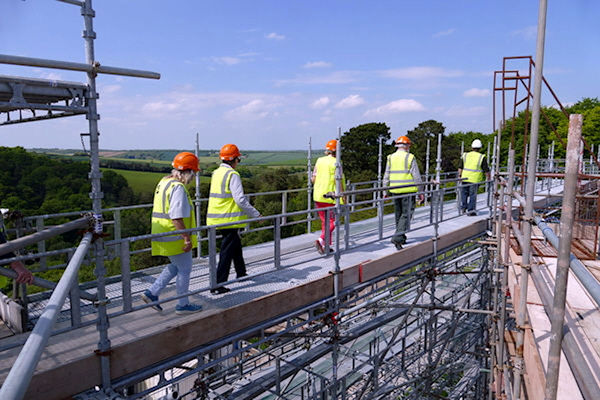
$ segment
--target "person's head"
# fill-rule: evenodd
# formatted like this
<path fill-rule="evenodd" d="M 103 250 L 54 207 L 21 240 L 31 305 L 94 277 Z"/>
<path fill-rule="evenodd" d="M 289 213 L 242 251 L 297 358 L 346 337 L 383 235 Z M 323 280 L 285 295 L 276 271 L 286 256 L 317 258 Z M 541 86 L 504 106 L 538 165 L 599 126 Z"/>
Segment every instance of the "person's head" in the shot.
<path fill-rule="evenodd" d="M 332 139 L 327 142 L 325 148 L 325 154 L 328 154 L 335 155 L 337 150 L 337 141 L 336 139 Z"/>
<path fill-rule="evenodd" d="M 397 148 L 401 150 L 408 151 L 411 145 L 411 141 L 410 140 L 407 136 L 401 136 L 396 139 L 395 144 Z"/>
<path fill-rule="evenodd" d="M 219 154 L 221 161 L 233 167 L 235 167 L 240 161 L 242 156 L 240 152 L 238 147 L 234 144 L 225 144 L 221 149 Z"/>
<path fill-rule="evenodd" d="M 482 148 L 482 142 L 478 139 L 474 139 L 471 145 L 471 146 L 473 150 L 478 151 Z"/>
<path fill-rule="evenodd" d="M 172 163 L 173 169 L 170 176 L 172 176 L 181 182 L 185 184 L 189 184 L 194 177 L 196 172 L 199 172 L 199 161 L 197 157 L 193 153 L 187 152 L 182 152 L 177 154 L 174 158 Z"/>

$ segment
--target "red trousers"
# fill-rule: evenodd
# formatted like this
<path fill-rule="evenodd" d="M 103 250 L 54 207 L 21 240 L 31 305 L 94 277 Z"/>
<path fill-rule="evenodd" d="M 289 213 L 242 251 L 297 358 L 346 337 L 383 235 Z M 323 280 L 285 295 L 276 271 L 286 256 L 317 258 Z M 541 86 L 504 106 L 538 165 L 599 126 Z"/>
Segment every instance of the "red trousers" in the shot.
<path fill-rule="evenodd" d="M 332 233 L 335 228 L 335 215 L 333 207 L 329 212 L 329 236 L 328 240 L 330 245 L 332 244 L 331 237 L 332 237 Z M 321 221 L 322 234 L 321 232 L 320 238 L 325 242 L 325 234 L 326 226 L 325 221 L 326 215 L 326 211 L 317 211 Z M 316 208 L 332 207 L 334 205 L 329 203 L 315 202 Z"/>

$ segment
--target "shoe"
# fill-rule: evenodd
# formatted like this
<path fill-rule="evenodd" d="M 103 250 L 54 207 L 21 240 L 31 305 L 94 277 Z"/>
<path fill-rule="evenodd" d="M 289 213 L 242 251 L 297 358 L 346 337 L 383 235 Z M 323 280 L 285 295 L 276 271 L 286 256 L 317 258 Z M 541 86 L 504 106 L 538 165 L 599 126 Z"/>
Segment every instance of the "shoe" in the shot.
<path fill-rule="evenodd" d="M 196 313 L 197 312 L 202 311 L 202 306 L 197 304 L 190 303 L 184 306 L 177 305 L 175 311 L 176 314 L 180 315 Z"/>
<path fill-rule="evenodd" d="M 209 291 L 213 294 L 223 294 L 231 291 L 230 290 L 230 289 L 223 286 L 219 287 L 214 289 L 212 289 Z"/>
<path fill-rule="evenodd" d="M 153 296 L 149 290 L 145 290 L 141 296 L 141 298 L 146 304 L 156 302 L 158 301 L 158 296 Z M 151 307 L 152 308 L 156 310 L 156 311 L 160 312 L 164 311 L 160 304 L 156 304 Z"/>
<path fill-rule="evenodd" d="M 315 246 L 319 254 L 323 255 L 325 252 L 324 248 L 320 241 L 318 240 L 315 241 Z"/>
<path fill-rule="evenodd" d="M 467 210 L 465 209 L 461 209 L 459 213 L 461 215 L 465 215 L 467 212 Z"/>
<path fill-rule="evenodd" d="M 401 243 L 398 243 L 394 242 L 394 244 L 397 250 L 401 250 L 403 247 Z"/>
<path fill-rule="evenodd" d="M 467 213 L 469 217 L 470 216 L 477 216 L 477 212 L 473 210 L 472 210 Z"/>

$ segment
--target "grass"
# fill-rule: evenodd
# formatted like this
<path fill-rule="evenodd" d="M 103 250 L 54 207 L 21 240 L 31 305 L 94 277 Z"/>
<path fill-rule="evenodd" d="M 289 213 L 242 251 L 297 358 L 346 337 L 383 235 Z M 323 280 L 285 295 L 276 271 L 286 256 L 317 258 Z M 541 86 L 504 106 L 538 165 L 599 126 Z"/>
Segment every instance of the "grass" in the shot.
<path fill-rule="evenodd" d="M 136 194 L 143 193 L 152 193 L 160 179 L 166 175 L 165 173 L 124 170 L 102 168 L 103 171 L 111 170 L 123 176 L 127 181 L 129 185 Z M 210 177 L 201 176 L 201 184 L 205 184 L 210 183 Z"/>

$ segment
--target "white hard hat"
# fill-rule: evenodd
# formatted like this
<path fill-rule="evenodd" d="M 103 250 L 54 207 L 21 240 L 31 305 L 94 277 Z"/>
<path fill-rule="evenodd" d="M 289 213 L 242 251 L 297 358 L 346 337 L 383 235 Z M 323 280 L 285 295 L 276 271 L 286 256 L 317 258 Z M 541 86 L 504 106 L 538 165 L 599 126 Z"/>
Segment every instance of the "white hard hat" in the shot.
<path fill-rule="evenodd" d="M 474 148 L 482 148 L 482 142 L 478 139 L 474 139 L 476 140 L 473 140 L 471 147 Z"/>

